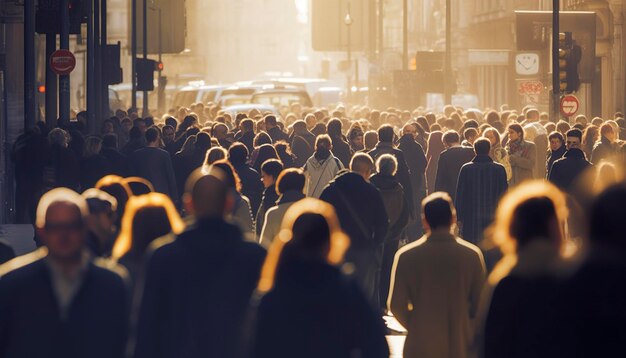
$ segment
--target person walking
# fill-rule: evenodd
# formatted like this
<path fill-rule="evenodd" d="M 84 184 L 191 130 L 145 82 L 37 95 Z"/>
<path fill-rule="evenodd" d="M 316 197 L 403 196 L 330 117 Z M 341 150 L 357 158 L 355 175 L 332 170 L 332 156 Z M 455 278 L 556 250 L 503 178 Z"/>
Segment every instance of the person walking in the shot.
<path fill-rule="evenodd" d="M 408 231 L 408 236 L 412 238 L 416 238 L 422 234 L 421 218 L 421 202 L 426 195 L 426 170 L 428 163 L 422 145 L 416 141 L 418 133 L 416 128 L 421 127 L 416 123 L 412 124 L 408 124 L 403 127 L 402 134 L 398 142 L 398 147 L 404 154 L 410 173 L 413 194 L 412 199 L 415 212 L 409 222 Z"/>
<path fill-rule="evenodd" d="M 156 127 L 152 127 L 146 130 L 146 136 L 147 146 L 134 152 L 130 158 L 132 173 L 136 176 L 142 177 L 152 183 L 156 191 L 168 195 L 174 202 L 178 202 L 178 192 L 171 159 L 169 153 L 160 148 L 160 132 Z"/>
<path fill-rule="evenodd" d="M 566 145 L 567 151 L 562 158 L 554 162 L 548 177 L 549 180 L 562 190 L 569 192 L 585 170 L 593 166 L 586 160 L 584 152 L 580 149 L 581 145 L 582 133 L 579 129 L 572 129 L 566 133 Z"/>
<path fill-rule="evenodd" d="M 534 178 L 534 174 L 536 158 L 536 148 L 535 144 L 524 139 L 524 130 L 521 125 L 514 123 L 509 125 L 508 130 L 508 136 L 507 151 L 512 170 L 512 178 L 510 182 L 511 187 L 519 184 L 526 180 L 531 180 Z"/>
<path fill-rule="evenodd" d="M 476 155 L 473 160 L 462 167 L 459 175 L 456 193 L 457 222 L 460 230 L 460 237 L 473 244 L 478 245 L 483 238 L 483 232 L 492 223 L 499 200 L 508 188 L 505 170 L 503 166 L 495 162 L 489 157 L 490 149 L 490 141 L 482 137 L 474 142 L 474 150 Z"/>
<path fill-rule="evenodd" d="M 0 267 L 0 356 L 32 358 L 57 357 L 77 358 L 82 357 L 109 358 L 123 358 L 128 330 L 128 309 L 124 270 L 118 266 L 92 259 L 85 246 L 87 230 L 85 220 L 88 214 L 87 200 L 68 188 L 56 188 L 43 195 L 38 205 L 35 225 L 38 236 L 46 247 L 10 261 Z"/>
<path fill-rule="evenodd" d="M 188 357 L 234 357 L 239 348 L 239 339 L 248 302 L 257 284 L 266 251 L 256 243 L 244 241 L 238 227 L 226 221 L 230 201 L 234 200 L 226 182 L 224 173 L 218 168 L 209 167 L 205 170 L 197 170 L 190 176 L 184 198 L 185 206 L 194 219 L 184 232 L 174 238 L 168 237 L 160 239 L 154 243 L 147 264 L 146 275 L 139 316 L 134 358 L 151 358 L 181 356 Z"/>
<path fill-rule="evenodd" d="M 307 161 L 304 167 L 304 171 L 307 177 L 307 196 L 310 197 L 318 198 L 328 183 L 333 179 L 340 170 L 345 169 L 342 163 L 333 153 L 334 148 L 331 139 L 328 135 L 322 135 L 317 137 L 315 144 L 315 152 Z"/>
<path fill-rule="evenodd" d="M 474 338 L 472 326 L 478 311 L 479 302 L 486 275 L 484 262 L 480 250 L 475 246 L 453 235 L 450 231 L 457 220 L 452 200 L 447 193 L 440 192 L 429 195 L 423 202 L 423 219 L 427 234 L 419 240 L 405 246 L 399 250 L 394 259 L 388 306 L 390 310 L 397 319 L 408 331 L 404 347 L 404 356 L 429 358 L 446 357 L 471 357 L 470 349 Z"/>
<path fill-rule="evenodd" d="M 567 150 L 565 143 L 565 139 L 563 135 L 559 132 L 554 131 L 548 136 L 550 148 L 547 154 L 547 158 L 546 177 L 549 177 L 552 167 L 555 162 L 563 157 Z"/>
<path fill-rule="evenodd" d="M 437 171 L 434 191 L 442 191 L 448 193 L 454 202 L 456 193 L 457 183 L 460 171 L 463 165 L 471 161 L 474 156 L 474 150 L 470 147 L 465 147 L 461 146 L 459 134 L 453 130 L 449 130 L 443 135 L 442 140 L 446 148 L 441 154 L 438 161 Z"/>
<path fill-rule="evenodd" d="M 344 274 L 338 266 L 349 243 L 349 239 L 341 230 L 332 205 L 311 198 L 306 198 L 294 204 L 286 213 L 281 229 L 284 239 L 274 241 L 272 251 L 277 253 L 267 258 L 257 291 L 264 294 L 259 303 L 256 316 L 255 337 L 251 356 L 256 358 L 275 357 L 343 357 L 384 358 L 389 357 L 389 349 L 385 339 L 384 326 L 378 315 L 372 308 L 356 282 Z"/>

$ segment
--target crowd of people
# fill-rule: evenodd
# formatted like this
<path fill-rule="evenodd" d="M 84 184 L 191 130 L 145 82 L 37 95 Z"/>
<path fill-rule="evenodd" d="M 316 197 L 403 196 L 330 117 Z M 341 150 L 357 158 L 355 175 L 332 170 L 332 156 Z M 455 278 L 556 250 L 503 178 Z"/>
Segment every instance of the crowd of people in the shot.
<path fill-rule="evenodd" d="M 197 103 L 188 108 L 176 108 L 159 118 L 140 118 L 135 110 L 121 111 L 102 122 L 100 134 L 86 133 L 84 112 L 51 128 L 40 122 L 18 138 L 12 148 L 16 188 L 16 222 L 33 224 L 37 251 L 14 258 L 13 250 L 0 240 L 0 357 L 388 357 L 390 352 L 384 335 L 392 333 L 381 317 L 392 314 L 406 330 L 405 357 L 579 357 L 624 355 L 626 335 L 626 246 L 623 241 L 626 188 L 621 171 L 626 161 L 625 120 L 620 112 L 612 119 L 578 117 L 556 122 L 535 108 L 489 110 L 484 113 L 448 106 L 439 115 L 419 108 L 412 112 L 391 108 L 381 111 L 366 107 L 304 108 L 296 103 L 279 115 L 252 110 L 235 114 L 220 111 L 217 105 Z"/>

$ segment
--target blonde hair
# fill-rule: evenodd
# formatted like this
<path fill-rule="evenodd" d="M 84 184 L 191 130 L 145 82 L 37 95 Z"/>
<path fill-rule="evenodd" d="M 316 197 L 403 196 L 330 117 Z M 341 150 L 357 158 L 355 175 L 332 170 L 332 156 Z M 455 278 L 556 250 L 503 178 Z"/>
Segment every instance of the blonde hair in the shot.
<path fill-rule="evenodd" d="M 554 206 L 556 218 L 558 223 L 561 242 L 565 241 L 567 228 L 566 223 L 568 212 L 565 195 L 555 186 L 548 182 L 539 180 L 525 182 L 510 190 L 501 200 L 497 208 L 494 222 L 491 227 L 487 230 L 487 237 L 486 244 L 487 248 L 494 246 L 499 247 L 503 254 L 503 258 L 498 263 L 489 277 L 489 282 L 494 285 L 507 275 L 517 262 L 517 241 L 514 236 L 513 227 L 514 214 L 517 208 L 524 203 L 532 199 L 542 198 L 546 198 L 551 201 Z"/>
<path fill-rule="evenodd" d="M 126 205 L 126 209 L 122 219 L 121 230 L 113 248 L 112 255 L 113 259 L 119 259 L 132 249 L 133 243 L 133 235 L 137 228 L 133 227 L 137 224 L 135 221 L 136 216 L 141 212 L 147 209 L 154 208 L 159 208 L 163 210 L 168 218 L 171 231 L 175 234 L 181 233 L 185 227 L 184 223 L 171 200 L 166 195 L 159 193 L 150 193 L 144 195 L 134 196 L 129 199 Z M 147 222 L 148 225 L 156 223 Z"/>
<path fill-rule="evenodd" d="M 329 264 L 337 265 L 343 261 L 344 254 L 350 245 L 350 240 L 348 236 L 342 232 L 339 223 L 335 210 L 333 206 L 317 199 L 309 198 L 305 198 L 293 204 L 286 212 L 281 225 L 281 229 L 270 247 L 264 264 L 262 270 L 257 290 L 262 293 L 270 291 L 274 285 L 278 267 L 281 263 L 281 258 L 283 250 L 288 243 L 293 239 L 293 227 L 297 219 L 304 214 L 317 214 L 323 216 L 328 225 L 330 236 L 330 249 L 326 259 Z"/>

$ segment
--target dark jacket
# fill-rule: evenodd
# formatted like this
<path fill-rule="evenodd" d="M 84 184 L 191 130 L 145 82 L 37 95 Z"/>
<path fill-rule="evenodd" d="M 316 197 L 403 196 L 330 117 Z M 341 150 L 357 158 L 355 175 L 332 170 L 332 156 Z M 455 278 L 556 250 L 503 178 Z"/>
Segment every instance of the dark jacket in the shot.
<path fill-rule="evenodd" d="M 342 274 L 340 270 L 323 262 L 311 261 L 296 262 L 292 259 L 282 264 L 273 289 L 263 297 L 258 309 L 255 344 L 252 356 L 260 358 L 279 357 L 364 357 L 388 357 L 389 353 L 382 321 L 369 305 L 361 290 L 355 282 Z"/>
<path fill-rule="evenodd" d="M 585 158 L 585 156 L 581 149 L 573 148 L 564 154 L 563 158 L 556 161 L 553 165 L 550 173 L 548 179 L 560 188 L 565 191 L 569 190 L 576 181 L 579 175 L 583 173 L 583 172 L 592 165 Z"/>
<path fill-rule="evenodd" d="M 171 159 L 168 152 L 159 148 L 146 147 L 134 152 L 130 159 L 132 174 L 144 178 L 152 183 L 156 191 L 168 195 L 174 201 L 178 201 L 178 192 Z"/>
<path fill-rule="evenodd" d="M 398 147 L 403 153 L 410 173 L 413 195 L 413 204 L 416 211 L 420 210 L 422 200 L 426 194 L 426 179 L 425 174 L 428 163 L 422 145 L 415 141 L 411 135 L 403 135 L 398 142 Z"/>
<path fill-rule="evenodd" d="M 250 201 L 252 213 L 257 213 L 261 200 L 264 188 L 262 183 L 260 174 L 255 170 L 245 163 L 234 166 L 235 170 L 240 178 L 242 187 L 241 194 L 247 197 Z"/>
<path fill-rule="evenodd" d="M 255 135 L 254 132 L 250 132 L 244 133 L 240 132 L 236 134 L 235 139 L 235 140 L 240 142 L 244 144 L 247 148 L 250 155 L 254 149 L 254 139 Z"/>
<path fill-rule="evenodd" d="M 333 145 L 332 151 L 335 156 L 341 161 L 344 167 L 348 168 L 351 160 L 352 154 L 349 144 L 341 137 L 332 137 L 332 147 Z"/>
<path fill-rule="evenodd" d="M 473 159 L 475 154 L 473 148 L 461 147 L 451 147 L 441 153 L 438 162 L 435 186 L 435 191 L 443 191 L 448 193 L 454 201 L 455 198 L 458 178 L 462 166 L 469 162 Z"/>
<path fill-rule="evenodd" d="M 276 187 L 277 186 L 273 185 L 264 189 L 261 202 L 261 205 L 260 205 L 256 215 L 256 224 L 255 229 L 257 237 L 260 236 L 263 225 L 267 211 L 272 207 L 276 205 L 279 197 L 276 191 Z"/>
<path fill-rule="evenodd" d="M 503 166 L 495 162 L 487 155 L 474 157 L 471 162 L 464 165 L 461 169 L 458 180 L 455 203 L 458 221 L 462 223 L 461 237 L 474 244 L 478 244 L 483 238 L 483 232 L 492 223 L 499 200 L 508 188 L 506 172 Z"/>
<path fill-rule="evenodd" d="M 547 154 L 546 175 L 547 176 L 549 176 L 552 167 L 555 161 L 559 160 L 563 157 L 567 150 L 565 145 L 563 145 L 556 151 L 549 150 Z"/>
<path fill-rule="evenodd" d="M 245 312 L 251 295 L 257 284 L 265 252 L 258 244 L 244 241 L 239 228 L 219 218 L 202 220 L 192 225 L 175 239 L 165 238 L 155 241 L 152 246 L 152 253 L 148 260 L 144 290 L 138 324 L 135 358 L 182 357 L 233 357 L 238 345 Z"/>
<path fill-rule="evenodd" d="M 302 134 L 293 134 L 291 141 L 291 148 L 292 152 L 296 157 L 295 165 L 298 167 L 303 167 L 308 159 L 313 155 L 315 147 L 315 142 L 316 138 L 311 132 L 307 131 Z"/>
<path fill-rule="evenodd" d="M 376 174 L 370 178 L 371 184 L 375 186 L 379 191 L 385 207 L 389 223 L 386 241 L 398 240 L 403 231 L 408 223 L 409 218 L 408 205 L 409 198 L 404 193 L 403 187 L 395 177 Z"/>
<path fill-rule="evenodd" d="M 405 155 L 403 151 L 394 147 L 391 143 L 385 143 L 379 142 L 374 149 L 368 152 L 374 161 L 384 154 L 392 154 L 397 160 L 398 164 L 396 177 L 403 187 L 406 196 L 410 198 L 414 196 L 412 185 L 411 174 L 405 158 Z M 414 205 L 413 201 L 408 201 L 410 217 L 413 217 L 415 212 L 414 209 Z"/>
<path fill-rule="evenodd" d="M 278 141 L 284 141 L 289 142 L 289 136 L 284 132 L 280 129 L 281 128 L 277 126 L 267 130 L 268 135 L 272 138 L 272 143 L 276 143 Z"/>
<path fill-rule="evenodd" d="M 103 155 L 99 154 L 91 157 L 82 158 L 80 162 L 80 176 L 81 190 L 83 191 L 89 188 L 95 187 L 95 185 L 99 179 L 111 173 L 111 166 L 109 161 Z"/>
<path fill-rule="evenodd" d="M 602 136 L 600 141 L 597 142 L 594 146 L 590 160 L 594 165 L 599 164 L 601 160 L 605 159 L 609 159 L 612 155 L 616 154 L 616 148 L 606 137 Z"/>
<path fill-rule="evenodd" d="M 1 240 L 0 241 L 0 265 L 14 258 L 15 257 L 15 253 L 12 247 L 7 243 Z"/>
<path fill-rule="evenodd" d="M 0 348 L 0 356 L 10 358 L 39 358 L 50 357 L 77 358 L 90 357 L 99 358 L 124 357 L 127 331 L 127 291 L 122 277 L 98 263 L 89 263 L 84 279 L 69 308 L 67 318 L 61 319 L 51 278 L 51 274 L 42 253 L 39 251 L 19 259 L 29 262 L 5 274 L 0 279 Z"/>
<path fill-rule="evenodd" d="M 47 158 L 43 171 L 43 186 L 44 192 L 57 187 L 66 187 L 75 190 L 79 190 L 80 180 L 80 165 L 77 156 L 72 150 L 56 145 L 52 145 L 49 149 L 47 153 L 43 153 Z"/>
<path fill-rule="evenodd" d="M 103 147 L 101 153 L 108 161 L 110 164 L 110 174 L 117 175 L 123 177 L 128 177 L 130 170 L 129 168 L 128 157 L 120 152 L 114 148 Z"/>

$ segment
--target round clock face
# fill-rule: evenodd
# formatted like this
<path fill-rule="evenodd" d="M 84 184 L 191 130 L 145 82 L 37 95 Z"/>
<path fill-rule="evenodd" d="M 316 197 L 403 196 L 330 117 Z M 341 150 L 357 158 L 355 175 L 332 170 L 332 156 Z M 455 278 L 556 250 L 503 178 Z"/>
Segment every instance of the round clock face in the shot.
<path fill-rule="evenodd" d="M 515 63 L 516 73 L 519 75 L 535 75 L 539 73 L 539 55 L 535 53 L 521 53 L 516 55 L 515 59 Z"/>

